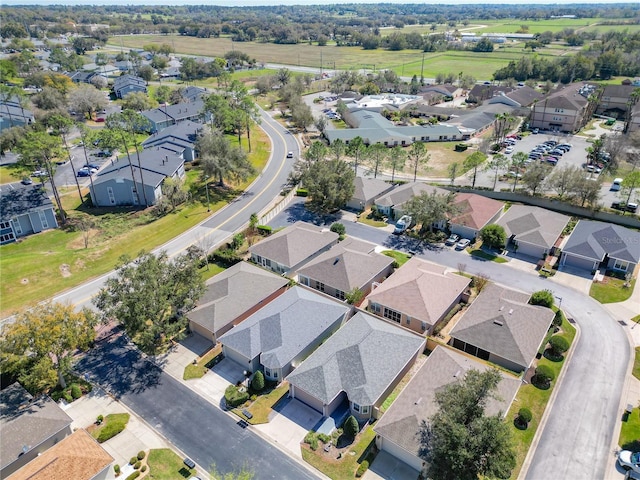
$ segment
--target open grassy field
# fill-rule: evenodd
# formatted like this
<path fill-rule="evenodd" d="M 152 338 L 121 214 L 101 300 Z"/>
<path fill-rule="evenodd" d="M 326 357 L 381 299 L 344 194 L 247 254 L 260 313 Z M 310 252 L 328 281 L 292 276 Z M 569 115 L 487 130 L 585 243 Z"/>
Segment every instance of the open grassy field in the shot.
<path fill-rule="evenodd" d="M 574 29 L 579 31 L 584 30 L 598 30 L 602 32 L 609 30 L 621 30 L 627 27 L 629 31 L 636 31 L 640 29 L 640 25 L 603 25 L 602 22 L 607 21 L 617 21 L 624 22 L 624 19 L 581 18 L 561 18 L 557 19 L 525 20 L 512 19 L 490 20 L 471 20 L 467 27 L 459 25 L 456 27 L 463 32 L 463 28 L 482 26 L 473 30 L 478 33 L 516 33 L 525 24 L 528 28 L 528 33 L 540 33 L 546 31 L 558 32 L 566 28 Z"/>

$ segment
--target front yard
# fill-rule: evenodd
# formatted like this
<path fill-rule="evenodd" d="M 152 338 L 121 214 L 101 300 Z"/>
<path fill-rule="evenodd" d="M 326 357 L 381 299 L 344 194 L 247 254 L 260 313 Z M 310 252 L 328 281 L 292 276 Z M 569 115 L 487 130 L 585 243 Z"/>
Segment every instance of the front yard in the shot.
<path fill-rule="evenodd" d="M 168 480 L 187 479 L 196 474 L 196 470 L 187 468 L 182 459 L 171 449 L 154 449 L 149 452 L 147 463 L 149 467 L 149 478 L 155 480 Z"/>
<path fill-rule="evenodd" d="M 622 449 L 634 451 L 640 451 L 640 408 L 634 408 L 630 414 L 625 414 L 625 418 L 623 420 L 618 444 Z"/>
<path fill-rule="evenodd" d="M 193 363 L 186 366 L 183 375 L 183 379 L 186 380 L 200 378 L 222 358 L 222 344 L 218 343 L 201 357 L 199 358 Z"/>
<path fill-rule="evenodd" d="M 633 278 L 629 283 L 622 277 L 609 275 L 612 272 L 607 272 L 607 274 L 602 281 L 594 281 L 591 286 L 590 295 L 592 297 L 601 303 L 615 303 L 624 301 L 630 298 L 634 290 L 636 278 Z"/>
<path fill-rule="evenodd" d="M 273 411 L 273 407 L 289 392 L 289 386 L 286 381 L 274 388 L 270 389 L 265 388 L 265 390 L 256 396 L 254 401 L 249 400 L 250 404 L 241 406 L 233 410 L 234 413 L 251 424 L 263 424 L 269 422 L 269 414 Z M 251 419 L 242 412 L 245 410 L 251 414 Z"/>

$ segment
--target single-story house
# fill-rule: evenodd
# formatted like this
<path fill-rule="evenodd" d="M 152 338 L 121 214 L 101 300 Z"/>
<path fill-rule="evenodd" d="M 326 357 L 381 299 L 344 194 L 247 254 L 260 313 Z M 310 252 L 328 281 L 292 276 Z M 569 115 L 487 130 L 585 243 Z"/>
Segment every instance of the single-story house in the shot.
<path fill-rule="evenodd" d="M 189 121 L 197 123 L 202 123 L 211 119 L 210 115 L 204 112 L 204 100 L 194 100 L 193 102 L 185 103 L 181 103 L 170 105 L 162 105 L 157 108 L 140 112 L 150 121 L 152 126 L 151 131 L 154 132 L 160 131 L 172 125 L 178 124 L 182 122 Z"/>
<path fill-rule="evenodd" d="M 402 214 L 402 205 L 412 198 L 426 192 L 430 194 L 434 192 L 441 194 L 446 194 L 450 193 L 446 190 L 426 184 L 422 182 L 409 182 L 399 186 L 377 198 L 374 202 L 379 212 L 391 218 L 399 218 Z"/>
<path fill-rule="evenodd" d="M 206 291 L 198 301 L 195 308 L 187 313 L 191 331 L 196 333 L 210 340 L 215 344 L 220 336 L 286 291 L 289 280 L 246 262 L 240 262 L 206 281 Z"/>
<path fill-rule="evenodd" d="M 163 196 L 161 186 L 166 178 L 182 179 L 185 175 L 184 164 L 184 159 L 174 154 L 170 154 L 156 147 L 156 149 L 142 150 L 138 162 L 138 155 L 134 153 L 129 155 L 131 159 L 131 165 L 126 155 L 115 160 L 112 165 L 103 169 L 91 183 L 90 190 L 93 205 L 103 207 L 107 206 L 140 205 L 154 205 Z"/>
<path fill-rule="evenodd" d="M 218 339 L 222 344 L 225 357 L 234 361 L 252 373 L 263 369 L 265 378 L 280 382 L 334 332 L 339 328 L 349 315 L 351 307 L 302 287 L 297 286 L 288 290 L 237 325 Z"/>
<path fill-rule="evenodd" d="M 502 226 L 505 230 L 508 243 L 513 244 L 517 249 L 517 253 L 541 259 L 551 252 L 571 217 L 538 207 L 522 205 L 512 205 L 495 223 Z"/>
<path fill-rule="evenodd" d="M 376 444 L 379 450 L 387 451 L 391 455 L 419 472 L 423 470 L 423 460 L 419 457 L 421 429 L 438 410 L 435 400 L 436 393 L 449 385 L 463 381 L 467 372 L 473 370 L 483 372 L 493 368 L 473 357 L 446 346 L 436 346 L 424 363 L 415 373 L 402 391 L 374 426 L 376 437 Z M 497 387 L 496 396 L 488 399 L 484 412 L 488 415 L 506 414 L 521 384 L 521 379 L 500 370 L 501 379 Z"/>
<path fill-rule="evenodd" d="M 113 90 L 117 98 L 123 98 L 130 93 L 135 92 L 140 92 L 147 93 L 146 81 L 139 77 L 127 74 L 125 74 L 115 79 L 113 86 Z"/>
<path fill-rule="evenodd" d="M 5 478 L 15 472 L 72 433 L 71 428 L 72 419 L 50 398 L 44 395 L 35 399 L 17 382 L 0 391 L 0 477 Z"/>
<path fill-rule="evenodd" d="M 413 257 L 373 290 L 367 297 L 367 309 L 372 312 L 391 321 L 395 322 L 417 333 L 425 335 L 431 334 L 434 328 L 447 314 L 454 306 L 463 300 L 471 280 L 454 272 L 447 271 L 447 268 Z"/>
<path fill-rule="evenodd" d="M 298 221 L 292 225 L 250 247 L 251 261 L 277 273 L 287 275 L 302 265 L 333 246 L 338 242 L 339 235 L 326 228 L 319 227 L 305 222 Z"/>
<path fill-rule="evenodd" d="M 389 147 L 400 146 L 408 146 L 415 142 L 452 141 L 461 140 L 463 135 L 456 126 L 426 124 L 422 126 L 398 126 L 377 112 L 366 110 L 358 110 L 346 113 L 344 119 L 353 128 L 343 129 L 328 129 L 324 133 L 330 144 L 339 139 L 347 144 L 356 137 L 361 137 L 365 144 L 373 144 L 378 143 Z"/>
<path fill-rule="evenodd" d="M 85 429 L 79 429 L 54 445 L 9 477 L 7 480 L 47 480 L 67 478 L 77 480 L 106 480 L 110 473 L 110 466 L 114 459 Z"/>
<path fill-rule="evenodd" d="M 106 76 L 100 74 L 100 73 L 93 71 L 87 71 L 79 70 L 73 72 L 65 73 L 69 77 L 73 83 L 85 83 L 90 84 L 93 77 L 98 76 L 103 76 L 106 80 Z"/>
<path fill-rule="evenodd" d="M 371 291 L 373 285 L 381 282 L 393 272 L 394 259 L 388 256 L 376 253 L 374 244 L 351 238 L 347 238 L 330 249 L 305 264 L 296 272 L 298 281 L 300 283 L 342 300 L 351 292 L 358 290 L 365 295 Z"/>
<path fill-rule="evenodd" d="M 346 205 L 349 208 L 360 211 L 365 210 L 373 204 L 377 198 L 391 191 L 394 187 L 394 185 L 386 181 L 375 178 L 368 178 L 357 176 L 354 180 L 355 189 L 352 197 Z"/>
<path fill-rule="evenodd" d="M 504 203 L 481 195 L 470 193 L 457 193 L 453 200 L 454 205 L 458 208 L 458 212 L 448 220 L 448 224 L 450 231 L 461 236 L 462 238 L 475 239 L 482 228 L 497 221 L 503 211 Z"/>
<path fill-rule="evenodd" d="M 144 149 L 159 148 L 164 151 L 170 152 L 182 157 L 186 161 L 193 161 L 196 157 L 196 152 L 195 145 L 198 134 L 203 130 L 203 124 L 187 120 L 163 129 L 162 131 L 157 131 L 143 141 L 142 145 Z"/>
<path fill-rule="evenodd" d="M 434 85 L 431 85 L 420 87 L 419 91 L 421 94 L 425 93 L 434 92 L 441 95 L 445 97 L 449 96 L 453 97 L 457 97 L 463 94 L 463 89 L 457 85 L 449 84 L 438 84 Z"/>
<path fill-rule="evenodd" d="M 454 347 L 518 373 L 526 370 L 532 363 L 547 333 L 555 314 L 551 309 L 540 306 L 528 305 L 530 294 L 501 287 L 495 284 L 488 284 L 469 307 L 450 332 L 451 339 L 450 344 Z"/>
<path fill-rule="evenodd" d="M 363 312 L 358 311 L 350 320 L 311 355 L 291 374 L 286 379 L 290 385 L 290 396 L 303 402 L 327 417 L 346 401 L 352 414 L 361 420 L 378 417 L 378 409 L 392 391 L 409 370 L 425 347 L 426 340 L 422 337 Z"/>
<path fill-rule="evenodd" d="M 49 229 L 58 227 L 53 204 L 47 195 L 42 185 L 36 184 L 24 185 L 20 183 L 11 183 L 0 186 L 0 244 L 13 242 L 18 238 Z"/>
<path fill-rule="evenodd" d="M 588 220 L 579 220 L 563 248 L 560 265 L 583 269 L 589 272 L 604 267 L 609 269 L 633 273 L 640 262 L 640 233 L 618 225 Z"/>
<path fill-rule="evenodd" d="M 192 103 L 202 99 L 202 97 L 208 94 L 208 90 L 205 88 L 191 85 L 186 87 L 181 93 L 182 98 L 186 101 Z"/>

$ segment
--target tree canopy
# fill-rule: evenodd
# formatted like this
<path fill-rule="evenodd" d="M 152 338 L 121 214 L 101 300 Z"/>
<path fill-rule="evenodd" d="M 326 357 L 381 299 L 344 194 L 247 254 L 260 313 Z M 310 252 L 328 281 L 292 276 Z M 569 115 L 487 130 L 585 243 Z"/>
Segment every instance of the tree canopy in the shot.
<path fill-rule="evenodd" d="M 420 234 L 423 235 L 432 230 L 433 224 L 446 220 L 448 216 L 454 215 L 457 211 L 457 207 L 453 203 L 454 193 L 446 193 L 440 194 L 435 191 L 430 192 L 424 192 L 421 194 L 413 197 L 403 205 L 403 214 L 411 215 L 416 224 L 421 224 Z"/>
<path fill-rule="evenodd" d="M 310 209 L 319 213 L 325 214 L 342 207 L 346 204 L 353 195 L 355 188 L 354 182 L 355 174 L 346 162 L 338 160 L 330 160 L 326 161 L 317 161 L 309 165 L 305 172 L 302 175 L 302 184 L 307 189 L 310 198 L 309 205 Z"/>
<path fill-rule="evenodd" d="M 255 170 L 248 159 L 247 154 L 240 147 L 232 146 L 228 138 L 221 132 L 217 130 L 206 131 L 197 138 L 196 147 L 200 154 L 200 159 L 205 175 L 210 176 L 217 179 L 219 185 L 224 186 L 225 179 L 232 181 L 242 181 L 249 177 Z"/>

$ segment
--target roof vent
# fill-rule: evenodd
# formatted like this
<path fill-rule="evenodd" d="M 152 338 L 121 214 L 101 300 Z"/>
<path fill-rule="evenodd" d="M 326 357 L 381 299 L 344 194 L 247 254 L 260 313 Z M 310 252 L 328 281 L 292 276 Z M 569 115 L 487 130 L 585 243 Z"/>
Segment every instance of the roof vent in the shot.
<path fill-rule="evenodd" d="M 499 320 L 497 319 L 493 321 L 494 324 L 499 326 L 503 326 L 504 324 L 502 320 Z"/>
<path fill-rule="evenodd" d="M 509 315 L 513 314 L 513 309 L 510 309 L 508 313 L 509 313 Z"/>
<path fill-rule="evenodd" d="M 414 405 L 420 405 L 421 400 L 422 402 L 422 397 L 419 398 L 419 399 L 415 401 Z"/>
<path fill-rule="evenodd" d="M 501 311 L 505 308 L 504 307 L 502 304 L 499 309 L 499 311 Z"/>
<path fill-rule="evenodd" d="M 461 370 L 458 370 L 453 376 L 454 378 L 458 378 L 461 372 Z"/>
<path fill-rule="evenodd" d="M 340 260 L 339 257 L 336 257 L 333 263 L 333 265 L 336 265 L 339 261 Z"/>

